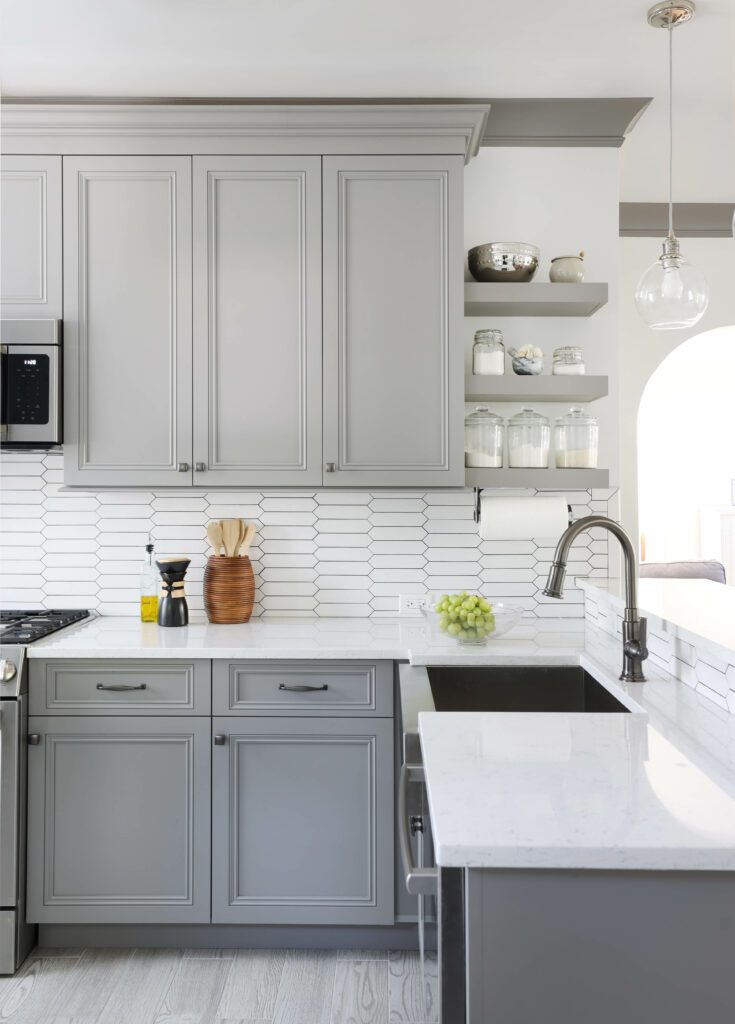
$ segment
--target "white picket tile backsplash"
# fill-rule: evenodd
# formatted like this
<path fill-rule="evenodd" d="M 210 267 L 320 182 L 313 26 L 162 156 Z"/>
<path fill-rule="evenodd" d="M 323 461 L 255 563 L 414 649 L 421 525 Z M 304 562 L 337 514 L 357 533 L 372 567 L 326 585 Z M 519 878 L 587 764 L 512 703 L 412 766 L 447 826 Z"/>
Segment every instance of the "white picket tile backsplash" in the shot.
<path fill-rule="evenodd" d="M 205 525 L 210 519 L 240 517 L 257 522 L 258 532 L 251 552 L 257 587 L 255 615 L 387 616 L 398 613 L 398 594 L 420 594 L 426 590 L 481 589 L 490 597 L 523 606 L 527 616 L 583 617 L 582 593 L 568 585 L 564 602 L 551 602 L 540 593 L 557 538 L 481 542 L 473 516 L 473 492 L 257 491 L 63 491 L 61 454 L 3 452 L 0 458 L 0 607 L 64 606 L 92 608 L 103 614 L 138 614 L 138 572 L 149 533 L 159 554 L 184 553 L 192 558 L 186 585 L 191 608 L 202 610 L 202 581 L 207 552 Z M 603 537 L 580 537 L 568 575 L 607 575 L 607 545 Z M 573 508 L 577 516 L 608 509 L 616 491 L 575 492 Z"/>

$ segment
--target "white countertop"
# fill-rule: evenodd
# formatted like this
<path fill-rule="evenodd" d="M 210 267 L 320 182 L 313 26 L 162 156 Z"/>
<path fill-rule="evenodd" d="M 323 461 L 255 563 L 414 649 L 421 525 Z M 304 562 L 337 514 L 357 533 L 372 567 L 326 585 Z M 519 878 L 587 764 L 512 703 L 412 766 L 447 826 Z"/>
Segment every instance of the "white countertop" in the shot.
<path fill-rule="evenodd" d="M 567 714 L 419 713 L 419 727 L 437 862 L 444 867 L 677 870 L 735 870 L 735 716 L 729 715 L 678 681 L 646 664 L 648 683 L 619 683 L 620 643 L 590 625 L 577 661 L 634 710 L 632 714 Z"/>
<path fill-rule="evenodd" d="M 585 635 L 583 621 L 573 624 L 566 620 L 528 620 L 502 638 L 483 648 L 460 647 L 454 640 L 431 638 L 422 617 L 388 618 L 262 618 L 243 625 L 211 625 L 204 618 L 185 627 L 164 628 L 129 617 L 94 617 L 32 644 L 28 649 L 29 658 L 87 658 L 324 659 L 372 659 L 409 660 L 415 664 L 460 662 L 469 664 L 512 663 L 575 664 Z"/>
<path fill-rule="evenodd" d="M 678 870 L 735 870 L 735 795 L 719 786 L 649 724 L 644 714 L 483 714 L 420 713 L 419 720 L 437 863 L 446 867 Z"/>
<path fill-rule="evenodd" d="M 638 603 L 641 614 L 657 617 L 675 627 L 679 636 L 692 642 L 702 639 L 719 649 L 724 658 L 735 653 L 735 587 L 703 579 L 654 579 L 646 578 L 639 581 Z M 576 578 L 576 585 L 595 600 L 600 593 L 606 595 L 620 610 L 625 606 L 624 585 L 619 579 Z"/>

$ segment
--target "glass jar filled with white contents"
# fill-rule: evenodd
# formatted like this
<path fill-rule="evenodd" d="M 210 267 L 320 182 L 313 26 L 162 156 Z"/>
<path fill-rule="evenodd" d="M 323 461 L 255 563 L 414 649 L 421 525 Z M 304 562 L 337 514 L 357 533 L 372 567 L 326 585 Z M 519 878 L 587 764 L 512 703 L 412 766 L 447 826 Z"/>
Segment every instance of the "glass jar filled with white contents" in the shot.
<path fill-rule="evenodd" d="M 529 408 L 525 408 L 508 420 L 508 444 L 509 464 L 510 468 L 548 468 L 551 429 L 549 419 Z"/>
<path fill-rule="evenodd" d="M 503 375 L 505 371 L 505 349 L 502 331 L 495 329 L 486 329 L 475 332 L 472 357 L 472 371 L 474 375 Z"/>
<path fill-rule="evenodd" d="M 578 375 L 585 374 L 586 370 L 582 354 L 581 348 L 574 346 L 564 346 L 554 350 L 552 366 L 552 375 Z"/>
<path fill-rule="evenodd" d="M 556 452 L 555 463 L 557 468 L 596 468 L 598 463 L 598 445 L 599 431 L 597 418 L 580 408 L 574 407 L 565 416 L 559 417 L 555 420 L 554 439 Z"/>
<path fill-rule="evenodd" d="M 489 411 L 488 407 L 480 406 L 465 418 L 465 466 L 475 468 L 501 468 L 503 464 L 503 449 L 505 426 L 503 418 Z"/>

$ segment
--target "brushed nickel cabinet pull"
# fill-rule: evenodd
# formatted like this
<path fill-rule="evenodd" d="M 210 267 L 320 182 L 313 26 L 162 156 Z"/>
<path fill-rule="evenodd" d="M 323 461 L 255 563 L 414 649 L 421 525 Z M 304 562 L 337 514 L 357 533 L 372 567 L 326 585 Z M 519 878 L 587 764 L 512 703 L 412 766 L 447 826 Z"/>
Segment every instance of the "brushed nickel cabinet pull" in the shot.
<path fill-rule="evenodd" d="M 40 734 L 28 734 L 28 744 L 33 746 L 40 745 L 41 741 L 41 737 Z"/>
<path fill-rule="evenodd" d="M 182 473 L 186 473 L 190 471 L 190 466 L 188 462 L 180 462 L 178 465 L 178 472 Z"/>
<path fill-rule="evenodd" d="M 122 684 L 108 685 L 98 683 L 95 689 L 102 691 L 127 692 L 130 691 L 141 691 L 147 689 L 147 684 L 131 685 Z"/>
<path fill-rule="evenodd" d="M 216 734 L 214 737 L 214 744 L 220 746 L 225 745 L 227 737 L 223 734 Z"/>
<path fill-rule="evenodd" d="M 320 686 L 306 685 L 290 685 L 283 683 L 279 684 L 279 691 L 298 692 L 305 692 L 328 691 L 328 685 L 324 684 Z"/>
<path fill-rule="evenodd" d="M 325 471 L 329 473 L 334 473 L 336 470 L 336 462 L 326 462 L 325 465 Z"/>
<path fill-rule="evenodd" d="M 204 472 L 206 468 L 205 463 L 203 462 L 196 462 L 194 467 L 196 472 Z"/>

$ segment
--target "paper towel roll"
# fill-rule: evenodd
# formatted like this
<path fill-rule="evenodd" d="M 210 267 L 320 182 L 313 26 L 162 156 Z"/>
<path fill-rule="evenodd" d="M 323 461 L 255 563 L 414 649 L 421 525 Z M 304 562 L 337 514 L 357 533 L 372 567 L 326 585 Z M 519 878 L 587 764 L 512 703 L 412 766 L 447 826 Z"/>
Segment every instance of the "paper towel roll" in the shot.
<path fill-rule="evenodd" d="M 557 495 L 524 497 L 500 497 L 481 494 L 480 537 L 484 540 L 525 540 L 537 538 L 548 539 L 556 542 L 569 524 L 569 516 L 566 497 Z"/>

